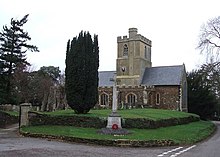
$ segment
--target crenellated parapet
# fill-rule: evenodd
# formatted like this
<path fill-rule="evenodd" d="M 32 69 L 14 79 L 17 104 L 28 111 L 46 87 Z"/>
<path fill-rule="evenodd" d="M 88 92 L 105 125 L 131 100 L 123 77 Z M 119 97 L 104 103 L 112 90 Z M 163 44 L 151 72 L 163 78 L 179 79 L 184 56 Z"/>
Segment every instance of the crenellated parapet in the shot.
<path fill-rule="evenodd" d="M 137 35 L 131 38 L 126 37 L 128 36 L 122 36 L 124 37 L 120 36 L 117 37 L 117 41 L 118 43 L 123 42 L 121 43 L 130 41 L 134 40 L 141 41 L 146 44 L 150 46 L 152 46 L 152 41 L 148 39 L 140 34 L 137 34 Z"/>
<path fill-rule="evenodd" d="M 129 37 L 127 36 L 119 36 L 117 37 L 117 41 L 118 43 L 122 42 L 135 41 L 133 40 L 141 41 L 146 44 L 150 46 L 152 46 L 152 41 L 148 39 L 140 34 L 137 34 L 137 28 L 129 28 Z"/>

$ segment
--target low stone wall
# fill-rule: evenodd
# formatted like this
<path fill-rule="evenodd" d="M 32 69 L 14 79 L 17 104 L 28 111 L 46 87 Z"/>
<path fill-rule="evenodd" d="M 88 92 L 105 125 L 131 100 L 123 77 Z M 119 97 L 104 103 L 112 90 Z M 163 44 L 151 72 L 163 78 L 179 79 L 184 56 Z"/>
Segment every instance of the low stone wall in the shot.
<path fill-rule="evenodd" d="M 38 134 L 30 133 L 20 132 L 23 136 L 30 137 L 43 138 L 59 140 L 64 141 L 81 143 L 92 144 L 106 146 L 126 147 L 155 147 L 170 146 L 174 146 L 179 144 L 177 143 L 176 143 L 172 140 L 134 140 L 121 139 L 109 140 L 92 139 L 80 138 L 76 137 L 60 136 L 50 135 Z"/>
<path fill-rule="evenodd" d="M 19 112 L 19 106 L 18 105 L 4 104 L 5 105 L 0 105 L 0 110 L 5 111 L 15 111 Z"/>
<path fill-rule="evenodd" d="M 39 114 L 35 112 L 29 112 L 29 125 L 62 125 L 79 127 L 96 128 L 101 128 L 107 125 L 107 120 L 103 118 L 94 117 L 78 116 L 51 116 L 44 114 Z"/>
<path fill-rule="evenodd" d="M 18 123 L 19 119 L 19 117 L 15 116 L 13 116 L 5 112 L 0 111 L 0 128 L 4 128 L 8 125 L 9 125 L 13 124 Z"/>
<path fill-rule="evenodd" d="M 143 118 L 129 118 L 123 119 L 122 127 L 127 128 L 131 128 L 148 129 L 153 129 L 163 127 L 173 126 L 178 125 L 187 124 L 192 122 L 199 121 L 200 119 L 199 117 L 193 116 L 187 116 L 189 117 L 175 118 L 166 119 L 158 120 L 156 121 Z"/>
<path fill-rule="evenodd" d="M 3 111 L 14 111 L 19 112 L 20 108 L 20 105 L 15 105 L 7 104 L 3 104 L 5 105 L 0 105 L 0 110 Z M 32 106 L 31 104 L 30 109 L 32 111 L 39 111 L 40 109 L 40 107 L 38 106 Z"/>
<path fill-rule="evenodd" d="M 107 125 L 107 118 L 92 117 L 82 116 L 72 115 L 74 116 L 50 116 L 45 114 L 41 114 L 34 112 L 29 112 L 29 125 L 62 125 L 79 127 L 98 128 L 105 128 Z M 126 118 L 122 119 L 122 127 L 125 128 L 129 128 L 150 129 L 155 129 L 155 128 L 171 126 L 177 125 L 186 124 L 200 120 L 200 118 L 196 116 L 193 116 L 189 115 L 191 116 L 180 118 L 174 118 L 156 121 L 143 118 L 139 118 L 133 119 Z"/>

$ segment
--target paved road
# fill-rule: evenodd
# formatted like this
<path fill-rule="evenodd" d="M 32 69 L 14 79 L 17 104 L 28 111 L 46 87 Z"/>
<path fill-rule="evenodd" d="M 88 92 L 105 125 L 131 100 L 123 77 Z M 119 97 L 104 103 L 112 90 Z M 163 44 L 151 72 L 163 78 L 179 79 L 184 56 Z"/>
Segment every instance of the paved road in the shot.
<path fill-rule="evenodd" d="M 97 146 L 91 145 L 71 143 L 60 142 L 54 141 L 49 141 L 45 139 L 29 138 L 24 137 L 20 137 L 17 133 L 17 126 L 13 126 L 9 129 L 0 129 L 0 157 L 61 157 L 94 157 L 92 156 L 99 157 L 177 157 L 175 156 L 182 157 L 218 157 L 220 153 L 220 148 L 219 150 L 220 142 L 220 130 L 211 138 L 207 141 L 203 143 L 197 145 L 180 147 L 154 148 L 129 148 L 107 147 Z M 220 124 L 217 124 L 219 127 L 220 129 Z"/>
<path fill-rule="evenodd" d="M 216 126 L 217 124 L 218 129 L 214 136 L 211 137 L 211 138 L 204 142 L 199 144 L 189 151 L 186 152 L 181 155 L 181 157 L 220 157 L 220 122 L 215 122 Z"/>

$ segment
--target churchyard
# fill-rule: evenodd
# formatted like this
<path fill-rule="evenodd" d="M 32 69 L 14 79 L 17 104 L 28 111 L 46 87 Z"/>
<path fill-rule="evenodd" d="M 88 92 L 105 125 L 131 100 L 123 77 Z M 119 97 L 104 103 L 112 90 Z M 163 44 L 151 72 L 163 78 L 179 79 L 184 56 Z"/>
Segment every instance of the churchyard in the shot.
<path fill-rule="evenodd" d="M 18 111 L 0 111 L 1 121 L 1 127 L 4 127 L 13 123 L 18 123 L 19 117 L 21 117 L 20 129 L 19 131 L 21 135 L 25 136 L 58 140 L 69 142 L 73 142 L 109 146 L 117 146 L 140 147 L 168 146 L 193 144 L 203 140 L 210 136 L 215 130 L 215 125 L 209 121 L 202 121 L 199 116 L 195 114 L 171 110 L 155 109 L 147 108 L 141 109 L 120 109 L 116 111 L 121 118 L 121 128 L 110 128 L 109 129 L 114 131 L 109 134 L 105 134 L 101 130 L 107 128 L 108 118 L 113 111 L 109 109 L 92 109 L 86 114 L 76 114 L 73 109 L 58 110 L 51 112 L 42 112 L 31 109 L 28 104 L 24 104 L 25 117 L 22 112 L 20 116 Z M 124 129 L 129 132 L 126 134 L 116 134 L 120 129 Z M 21 106 L 21 112 L 23 109 L 21 104 Z"/>
<path fill-rule="evenodd" d="M 201 121 L 197 115 L 183 112 L 153 109 L 133 109 L 129 110 L 118 110 L 118 112 L 122 118 L 122 128 L 128 130 L 130 134 L 120 135 L 115 134 L 107 135 L 100 133 L 100 129 L 105 128 L 107 124 L 107 118 L 111 111 L 112 110 L 92 110 L 87 114 L 75 114 L 73 110 L 60 110 L 53 112 L 29 112 L 29 125 L 21 127 L 20 132 L 23 136 L 38 137 L 71 142 L 75 142 L 108 146 L 118 146 L 141 147 L 164 146 L 168 146 L 192 144 L 203 140 L 212 134 L 215 130 L 215 125 L 208 121 Z"/>

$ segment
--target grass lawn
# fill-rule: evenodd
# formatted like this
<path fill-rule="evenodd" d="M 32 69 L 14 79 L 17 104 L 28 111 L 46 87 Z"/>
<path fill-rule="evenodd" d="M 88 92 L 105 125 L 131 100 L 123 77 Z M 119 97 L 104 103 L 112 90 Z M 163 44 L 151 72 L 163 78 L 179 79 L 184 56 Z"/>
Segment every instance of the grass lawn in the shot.
<path fill-rule="evenodd" d="M 123 136 L 103 135 L 98 134 L 96 133 L 97 129 L 91 128 L 80 128 L 69 126 L 33 126 L 25 127 L 21 128 L 21 131 L 26 132 L 40 134 L 52 135 L 63 136 L 76 137 L 90 139 L 103 139 L 107 140 L 120 139 L 141 140 L 172 140 L 177 144 L 191 144 L 199 141 L 209 136 L 214 130 L 214 124 L 210 122 L 206 121 L 197 121 L 199 122 L 195 122 L 188 124 L 184 125 L 180 125 L 162 128 L 154 129 L 128 129 L 132 134 L 127 135 Z"/>
<path fill-rule="evenodd" d="M 122 117 L 123 118 L 146 118 L 154 120 L 166 119 L 173 118 L 183 117 L 187 117 L 190 115 L 197 116 L 197 115 L 189 113 L 183 112 L 174 111 L 170 110 L 154 109 L 127 109 L 125 110 L 118 110 L 118 112 Z M 78 116 L 84 116 L 101 117 L 108 117 L 108 116 L 111 112 L 111 110 L 107 110 L 102 109 L 104 110 L 89 110 L 91 111 L 87 114 L 78 114 Z M 54 112 L 42 112 L 43 114 L 47 114 L 53 116 L 69 116 L 76 115 L 73 110 L 69 109 L 70 110 L 58 110 Z"/>
<path fill-rule="evenodd" d="M 13 116 L 17 116 L 18 117 L 19 116 L 19 112 L 15 111 L 2 111 L 5 112 Z"/>

